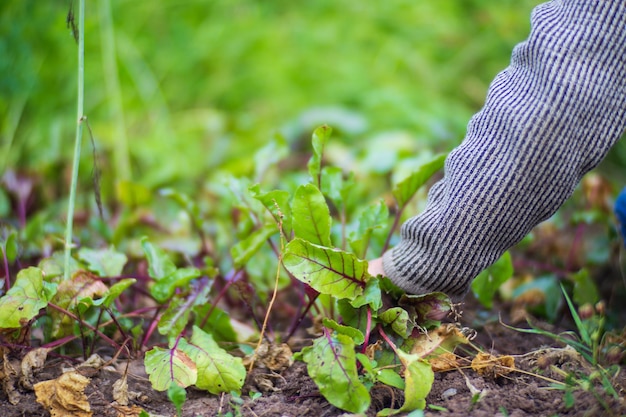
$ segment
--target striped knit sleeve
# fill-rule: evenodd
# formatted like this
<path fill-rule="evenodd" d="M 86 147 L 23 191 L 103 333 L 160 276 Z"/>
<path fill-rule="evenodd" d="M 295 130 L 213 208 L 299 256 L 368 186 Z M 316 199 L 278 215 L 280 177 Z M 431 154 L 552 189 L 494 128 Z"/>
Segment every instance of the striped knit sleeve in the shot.
<path fill-rule="evenodd" d="M 601 161 L 626 128 L 626 2 L 621 0 L 553 0 L 534 9 L 531 19 L 531 32 L 527 40 L 514 49 L 509 67 L 497 75 L 489 89 L 484 108 L 471 119 L 464 142 L 450 153 L 446 161 L 444 178 L 431 188 L 425 210 L 402 225 L 400 243 L 382 256 L 384 273 L 398 286 L 411 293 L 442 291 L 459 300 L 468 292 L 470 282 L 481 271 L 493 263 L 509 248 L 520 241 L 533 227 L 553 214 L 571 194 L 583 176 Z"/>

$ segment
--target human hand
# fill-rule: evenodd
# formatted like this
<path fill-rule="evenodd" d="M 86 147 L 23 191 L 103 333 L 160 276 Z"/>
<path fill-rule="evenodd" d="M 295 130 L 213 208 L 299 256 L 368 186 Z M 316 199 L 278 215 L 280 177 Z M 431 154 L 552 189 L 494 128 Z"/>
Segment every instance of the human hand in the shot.
<path fill-rule="evenodd" d="M 385 275 L 383 267 L 382 259 L 381 257 L 368 261 L 368 273 L 372 276 Z"/>

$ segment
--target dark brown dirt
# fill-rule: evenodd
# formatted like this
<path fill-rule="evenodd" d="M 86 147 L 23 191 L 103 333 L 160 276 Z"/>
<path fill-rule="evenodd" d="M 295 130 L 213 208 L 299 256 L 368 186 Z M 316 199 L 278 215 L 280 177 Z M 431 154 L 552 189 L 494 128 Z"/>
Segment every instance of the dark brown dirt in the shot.
<path fill-rule="evenodd" d="M 496 378 L 479 376 L 469 365 L 459 369 L 436 374 L 434 385 L 427 399 L 428 406 L 424 414 L 432 417 L 489 416 L 514 417 L 537 416 L 626 416 L 626 376 L 623 370 L 611 381 L 621 398 L 615 399 L 596 381 L 585 389 L 572 390 L 574 404 L 567 406 L 564 390 L 552 388 L 550 379 L 564 381 L 560 370 L 590 373 L 590 369 L 576 354 L 554 343 L 551 339 L 522 333 L 507 328 L 470 301 L 462 322 L 478 330 L 478 336 L 473 342 L 476 348 L 497 355 L 514 355 L 517 371 Z M 188 397 L 183 409 L 183 416 L 259 416 L 270 417 L 295 416 L 328 417 L 348 415 L 324 401 L 314 383 L 308 378 L 304 364 L 298 362 L 280 374 L 256 370 L 249 375 L 241 398 L 233 398 L 229 395 L 216 396 L 193 389 L 188 389 Z M 121 375 L 120 370 L 109 367 L 104 369 L 82 371 L 92 380 L 86 390 L 94 416 L 124 416 L 121 409 L 113 404 L 112 385 Z M 129 366 L 129 391 L 137 395 L 130 401 L 152 415 L 175 416 L 175 410 L 164 393 L 153 392 L 138 360 Z M 22 390 L 20 401 L 17 405 L 10 404 L 5 394 L 0 394 L 0 415 L 4 417 L 33 416 L 49 416 L 49 412 L 36 402 L 33 391 Z M 383 386 L 377 386 L 372 389 L 372 405 L 366 416 L 375 416 L 377 411 L 387 407 L 400 407 L 403 401 L 403 392 Z M 36 376 L 37 381 L 55 378 L 67 364 L 53 359 Z M 474 347 L 457 352 L 462 356 L 470 357 L 477 352 Z M 250 391 L 262 392 L 262 396 L 252 400 L 248 395 Z M 117 363 L 122 371 L 125 364 Z"/>

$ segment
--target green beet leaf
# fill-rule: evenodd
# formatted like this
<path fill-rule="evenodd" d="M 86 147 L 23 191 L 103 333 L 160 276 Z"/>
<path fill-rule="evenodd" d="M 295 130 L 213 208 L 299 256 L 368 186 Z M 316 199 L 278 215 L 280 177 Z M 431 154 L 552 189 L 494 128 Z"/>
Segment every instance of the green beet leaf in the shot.
<path fill-rule="evenodd" d="M 343 334 L 349 336 L 358 346 L 364 342 L 364 337 L 363 333 L 359 330 L 353 327 L 342 325 L 331 319 L 323 318 L 323 325 L 327 328 L 335 331 L 338 333 Z"/>
<path fill-rule="evenodd" d="M 305 184 L 297 188 L 292 203 L 291 210 L 293 218 L 292 225 L 295 236 L 312 243 L 324 246 L 331 246 L 331 240 L 330 236 L 332 220 L 328 206 L 322 193 L 317 187 L 311 184 Z"/>
<path fill-rule="evenodd" d="M 323 194 L 329 198 L 338 209 L 344 211 L 348 205 L 351 195 L 350 191 L 355 187 L 355 181 L 354 174 L 351 172 L 345 176 L 342 168 L 331 166 L 327 166 L 322 169 L 321 176 L 321 190 Z"/>
<path fill-rule="evenodd" d="M 198 327 L 194 325 L 191 341 L 182 348 L 192 359 L 197 366 L 198 372 L 198 377 L 196 385 L 199 389 L 203 389 L 213 394 L 234 391 L 239 392 L 245 380 L 246 371 L 241 358 L 232 356 L 218 345 L 210 334 L 203 331 Z"/>
<path fill-rule="evenodd" d="M 344 324 L 358 329 L 363 333 L 367 331 L 366 327 L 367 321 L 367 307 L 356 308 L 351 305 L 351 301 L 346 299 L 340 299 L 336 301 L 337 310 Z"/>
<path fill-rule="evenodd" d="M 17 276 L 16 281 L 10 289 L 4 296 L 0 298 L 0 328 L 19 328 L 23 326 L 38 314 L 39 310 L 47 306 L 49 301 L 56 291 L 56 287 L 47 286 L 43 279 L 43 274 L 41 269 L 34 267 L 30 267 L 20 271 Z"/>
<path fill-rule="evenodd" d="M 197 368 L 194 362 L 184 350 L 188 343 L 184 339 L 180 339 L 178 344 L 175 348 L 171 347 L 167 349 L 156 347 L 145 353 L 144 364 L 145 368 L 153 388 L 158 391 L 165 391 L 174 383 L 179 386 L 187 387 L 197 382 L 198 374 Z"/>
<path fill-rule="evenodd" d="M 369 407 L 371 399 L 368 390 L 359 379 L 356 365 L 355 344 L 351 337 L 343 334 L 326 332 L 323 336 L 315 340 L 313 345 L 302 350 L 302 360 L 307 363 L 308 373 L 320 390 L 321 394 L 333 405 L 343 410 L 353 413 L 364 413 Z"/>
<path fill-rule="evenodd" d="M 361 258 L 366 258 L 368 248 L 374 231 L 381 228 L 386 224 L 389 217 L 389 211 L 387 206 L 382 199 L 377 204 L 366 207 L 360 215 L 359 218 L 358 228 L 356 232 L 352 233 L 348 241 L 355 254 Z"/>
<path fill-rule="evenodd" d="M 231 253 L 235 267 L 240 268 L 246 265 L 252 256 L 257 253 L 260 249 L 272 235 L 278 232 L 277 226 L 274 224 L 267 224 L 250 234 L 247 238 L 239 242 L 231 249 Z"/>
<path fill-rule="evenodd" d="M 185 305 L 186 299 L 183 297 L 176 295 L 171 300 L 167 308 L 161 317 L 158 323 L 158 330 L 160 334 L 174 337 L 182 333 L 189 320 L 191 309 Z"/>
<path fill-rule="evenodd" d="M 283 258 L 283 263 L 285 267 L 293 276 L 309 285 L 317 291 L 323 294 L 328 294 L 340 299 L 345 298 L 352 300 L 363 293 L 369 276 L 367 272 L 367 262 L 358 259 L 352 254 L 335 249 L 319 246 L 300 239 L 294 239 L 286 246 Z"/>
<path fill-rule="evenodd" d="M 370 277 L 367 281 L 363 294 L 358 296 L 349 303 L 356 309 L 366 305 L 369 305 L 374 311 L 378 311 L 382 306 L 382 295 L 380 285 L 380 280 L 376 277 Z"/>
<path fill-rule="evenodd" d="M 425 184 L 432 176 L 443 167 L 445 161 L 446 155 L 442 154 L 437 156 L 429 162 L 423 165 L 417 170 L 396 185 L 392 192 L 399 207 L 403 207 L 415 194 L 421 186 Z"/>
<path fill-rule="evenodd" d="M 411 333 L 413 329 L 413 325 L 409 326 L 409 315 L 407 311 L 399 307 L 393 307 L 379 314 L 378 317 L 383 323 L 390 325 L 394 332 L 401 336 L 403 338 L 408 338 Z"/>
<path fill-rule="evenodd" d="M 209 310 L 212 310 L 210 315 L 207 320 L 203 330 L 208 330 L 217 340 L 231 342 L 239 342 L 238 334 L 233 327 L 231 320 L 233 320 L 231 316 L 223 310 L 208 303 L 194 306 L 195 322 L 196 325 L 201 324 Z"/>
<path fill-rule="evenodd" d="M 315 129 L 312 135 L 312 143 L 313 153 L 308 163 L 308 170 L 313 182 L 321 189 L 321 165 L 324 148 L 330 137 L 333 129 L 328 126 L 324 125 Z"/>
<path fill-rule="evenodd" d="M 434 373 L 429 363 L 420 359 L 418 355 L 411 355 L 398 350 L 398 356 L 405 368 L 404 376 L 405 382 L 405 401 L 402 407 L 396 410 L 389 409 L 385 409 L 378 413 L 378 416 L 387 416 L 401 413 L 405 415 L 415 410 L 423 410 L 426 405 L 426 398 L 432 387 L 434 380 Z"/>
<path fill-rule="evenodd" d="M 176 269 L 170 274 L 154 283 L 150 288 L 150 293 L 159 303 L 163 303 L 169 299 L 174 293 L 177 288 L 183 288 L 187 286 L 190 281 L 200 276 L 202 274 L 198 268 L 184 268 Z"/>
<path fill-rule="evenodd" d="M 472 283 L 471 286 L 473 292 L 478 300 L 487 308 L 492 308 L 494 296 L 502 284 L 513 276 L 513 267 L 511 257 L 509 252 L 505 252 L 496 262 L 478 275 Z"/>
<path fill-rule="evenodd" d="M 8 262 L 11 263 L 15 261 L 17 257 L 18 253 L 17 233 L 13 230 L 8 236 L 5 241 L 3 247 L 4 245 L 4 253 L 6 257 Z"/>
<path fill-rule="evenodd" d="M 146 255 L 149 266 L 148 271 L 150 277 L 158 281 L 170 275 L 176 270 L 176 266 L 164 251 L 151 243 L 144 237 L 141 242 L 142 247 Z"/>
<path fill-rule="evenodd" d="M 86 263 L 88 269 L 101 277 L 116 277 L 121 275 L 123 268 L 127 262 L 127 257 L 125 254 L 118 252 L 111 248 L 96 250 L 84 247 L 78 251 L 78 258 Z"/>
<path fill-rule="evenodd" d="M 291 196 L 289 192 L 284 190 L 274 190 L 264 193 L 261 192 L 258 184 L 250 187 L 249 189 L 253 197 L 261 202 L 266 209 L 270 212 L 275 222 L 282 222 L 283 228 L 285 235 L 289 235 L 291 232 L 292 217 L 291 219 L 291 208 L 289 202 Z"/>
<path fill-rule="evenodd" d="M 121 280 L 112 286 L 103 294 L 101 298 L 94 299 L 90 297 L 84 297 L 80 298 L 78 307 L 82 315 L 89 307 L 94 306 L 99 306 L 103 305 L 108 308 L 116 298 L 118 298 L 121 293 L 136 282 L 136 279 L 129 278 Z"/>
<path fill-rule="evenodd" d="M 171 384 L 167 391 L 168 398 L 176 408 L 177 416 L 182 416 L 182 407 L 186 400 L 186 390 L 183 388 L 175 384 Z"/>

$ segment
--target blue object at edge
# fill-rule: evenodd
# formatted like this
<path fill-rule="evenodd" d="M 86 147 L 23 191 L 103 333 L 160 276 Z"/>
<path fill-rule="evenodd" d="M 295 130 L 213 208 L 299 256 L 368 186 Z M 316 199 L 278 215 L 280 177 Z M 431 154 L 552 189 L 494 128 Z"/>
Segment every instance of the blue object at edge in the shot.
<path fill-rule="evenodd" d="M 615 202 L 614 209 L 615 214 L 619 223 L 619 230 L 624 244 L 626 247 L 626 187 L 624 187 L 618 196 Z"/>

